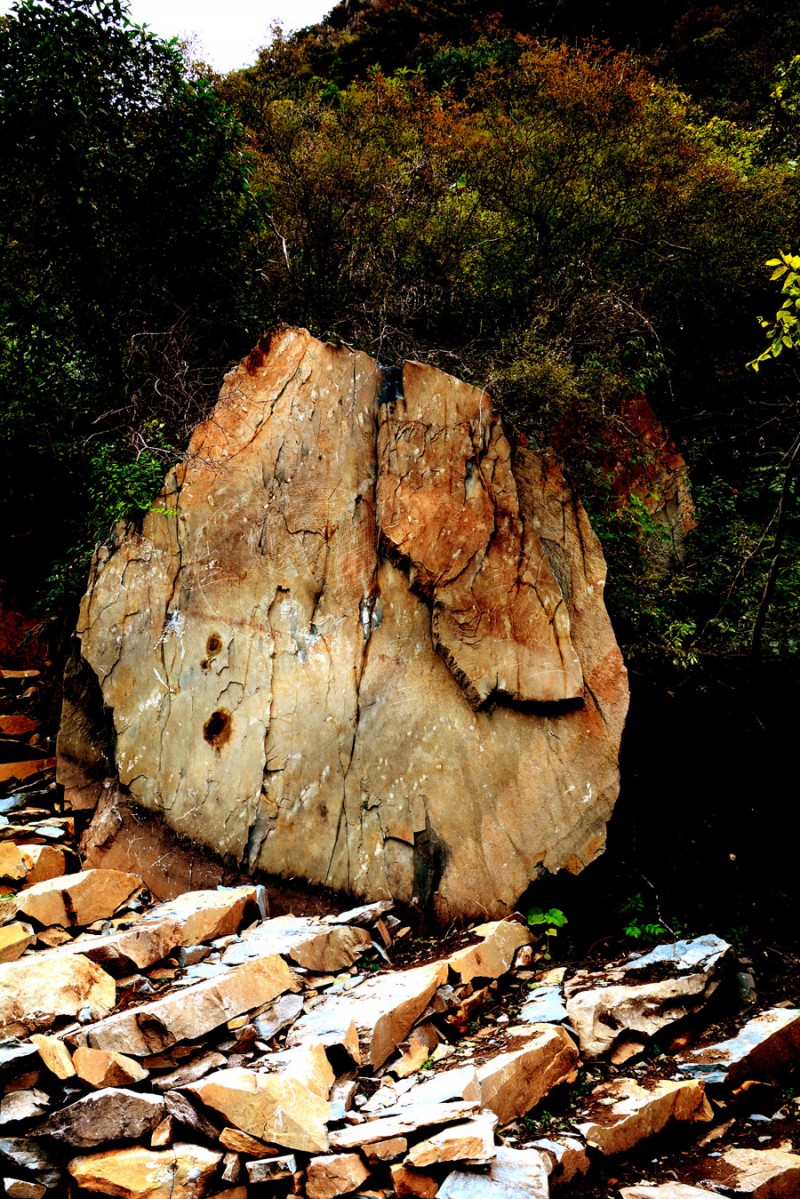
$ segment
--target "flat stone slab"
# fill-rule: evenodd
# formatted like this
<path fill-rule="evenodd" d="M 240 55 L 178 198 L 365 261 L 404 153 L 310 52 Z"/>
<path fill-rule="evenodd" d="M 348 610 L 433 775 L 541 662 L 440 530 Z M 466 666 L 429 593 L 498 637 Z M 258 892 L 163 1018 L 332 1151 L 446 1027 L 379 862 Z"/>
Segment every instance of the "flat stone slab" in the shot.
<path fill-rule="evenodd" d="M 775 1077 L 795 1063 L 800 1055 L 800 1009 L 775 1008 L 762 1013 L 747 1022 L 734 1038 L 690 1051 L 678 1062 L 678 1068 L 682 1073 L 703 1079 L 710 1084 L 727 1084 L 733 1086 L 746 1079 L 767 1079 Z"/>
<path fill-rule="evenodd" d="M 628 1150 L 643 1140 L 661 1131 L 670 1121 L 695 1123 L 713 1120 L 713 1112 L 704 1092 L 704 1085 L 694 1080 L 683 1082 L 663 1080 L 649 1084 L 640 1084 L 629 1078 L 622 1078 L 600 1085 L 591 1092 L 589 1098 L 592 1114 L 590 1119 L 576 1124 L 578 1130 L 587 1142 L 605 1155 L 617 1154 Z"/>
<path fill-rule="evenodd" d="M 532 990 L 530 999 L 520 1008 L 519 1020 L 531 1023 L 562 1023 L 568 1020 L 568 1013 L 565 1002 L 562 988 L 556 985 L 543 985 Z"/>
<path fill-rule="evenodd" d="M 477 1102 L 460 1102 L 420 1104 L 397 1111 L 392 1114 L 339 1129 L 332 1130 L 330 1134 L 330 1146 L 335 1149 L 350 1150 L 379 1141 L 402 1137 L 422 1129 L 454 1123 L 474 1115 L 478 1108 Z"/>
<path fill-rule="evenodd" d="M 239 1067 L 221 1070 L 186 1088 L 207 1106 L 221 1113 L 233 1126 L 261 1140 L 291 1149 L 312 1153 L 325 1152 L 328 1148 L 327 1124 L 332 1113 L 328 1095 L 335 1079 L 322 1046 L 306 1047 L 274 1055 L 272 1072 L 255 1071 Z"/>
<path fill-rule="evenodd" d="M 338 1196 L 353 1193 L 369 1178 L 369 1172 L 358 1152 L 347 1154 L 335 1154 L 313 1158 L 309 1161 L 306 1174 L 305 1192 L 307 1199 L 334 1199 Z"/>
<path fill-rule="evenodd" d="M 110 917 L 143 885 L 138 876 L 114 870 L 96 869 L 47 879 L 26 889 L 17 899 L 18 913 L 43 925 L 82 926 Z"/>
<path fill-rule="evenodd" d="M 120 1088 L 100 1090 L 85 1096 L 53 1115 L 41 1129 L 43 1134 L 57 1141 L 78 1149 L 98 1148 L 107 1142 L 119 1140 L 138 1140 L 156 1128 L 165 1115 L 165 1103 L 162 1097 Z"/>
<path fill-rule="evenodd" d="M 269 953 L 281 954 L 306 969 L 320 973 L 337 972 L 349 968 L 371 944 L 371 934 L 364 928 L 338 924 L 332 925 L 311 917 L 299 917 L 288 915 L 266 921 L 246 931 L 223 955 L 223 963 L 234 964 Z"/>
<path fill-rule="evenodd" d="M 60 1016 L 76 1016 L 81 1012 L 91 1019 L 102 1018 L 112 1011 L 116 1001 L 116 988 L 113 978 L 94 963 L 79 955 L 57 959 L 37 955 L 0 965 L 0 1034 L 4 1036 L 18 1035 L 48 1027 Z"/>
<path fill-rule="evenodd" d="M 179 1143 L 168 1149 L 153 1150 L 142 1147 L 111 1150 L 89 1156 L 76 1157 L 69 1163 L 68 1170 L 79 1186 L 86 1190 L 109 1194 L 121 1199 L 201 1199 L 205 1195 L 210 1178 L 222 1159 L 222 1154 L 200 1146 Z"/>
<path fill-rule="evenodd" d="M 639 1184 L 629 1187 L 621 1187 L 619 1193 L 622 1199 L 707 1199 L 715 1193 L 705 1188 L 674 1182 L 669 1182 L 655 1185 L 647 1184 Z"/>
<path fill-rule="evenodd" d="M 283 960 L 274 954 L 229 969 L 222 975 L 171 993 L 163 998 L 111 1016 L 93 1025 L 88 1035 L 91 1047 L 138 1057 L 160 1051 L 184 1039 L 192 1040 L 245 1012 L 253 1010 L 285 991 L 298 989 L 300 983 Z"/>
<path fill-rule="evenodd" d="M 795 1199 L 800 1193 L 800 1155 L 780 1149 L 763 1149 L 731 1148 L 723 1152 L 719 1157 L 708 1159 L 699 1166 L 703 1183 L 708 1183 L 710 1187 L 736 1199 Z"/>
<path fill-rule="evenodd" d="M 25 887 L 63 875 L 65 868 L 65 852 L 57 846 L 19 843 L 8 841 L 0 844 L 0 877 L 15 882 L 22 882 Z"/>
<path fill-rule="evenodd" d="M 582 1055 L 587 1058 L 602 1056 L 627 1043 L 629 1050 L 641 1049 L 661 1029 L 702 1008 L 718 986 L 724 966 L 731 960 L 731 947 L 714 934 L 658 947 L 650 952 L 601 971 L 580 971 L 565 984 L 566 1005 L 571 1025 L 579 1039 Z"/>
<path fill-rule="evenodd" d="M 362 1061 L 374 1068 L 380 1067 L 403 1041 L 439 986 L 448 978 L 448 960 L 442 960 L 403 971 L 395 971 L 369 978 L 345 994 L 327 996 L 306 1015 L 296 1021 L 287 1039 L 288 1044 L 296 1045 L 307 1039 L 327 1039 L 325 1043 L 338 1043 L 333 1038 L 338 1034 L 342 1045 L 348 1046 L 349 1029 L 354 1026 L 357 1031 L 359 1052 Z"/>
<path fill-rule="evenodd" d="M 449 1162 L 467 1162 L 477 1164 L 486 1164 L 495 1158 L 495 1130 L 498 1118 L 492 1113 L 484 1113 L 467 1121 L 451 1125 L 416 1144 L 408 1153 L 404 1161 L 405 1165 L 421 1169 Z"/>
<path fill-rule="evenodd" d="M 438 1193 L 438 1199 L 549 1199 L 550 1192 L 548 1170 L 545 1160 L 536 1150 L 518 1150 L 498 1145 L 495 1157 L 484 1173 L 473 1173 L 458 1169 L 448 1175 Z"/>
<path fill-rule="evenodd" d="M 472 931 L 482 939 L 477 944 L 465 947 L 452 955 L 449 960 L 450 967 L 465 984 L 476 978 L 496 979 L 510 970 L 516 950 L 521 946 L 530 944 L 533 938 L 528 928 L 519 922 L 508 919 L 476 926 Z"/>
<path fill-rule="evenodd" d="M 533 1025 L 527 1035 L 510 1038 L 510 1045 L 505 1053 L 498 1054 L 479 1066 L 477 1072 L 481 1095 L 481 1107 L 495 1111 L 501 1125 L 526 1114 L 556 1086 L 573 1081 L 577 1077 L 578 1051 L 573 1040 L 562 1027 L 554 1025 Z"/>

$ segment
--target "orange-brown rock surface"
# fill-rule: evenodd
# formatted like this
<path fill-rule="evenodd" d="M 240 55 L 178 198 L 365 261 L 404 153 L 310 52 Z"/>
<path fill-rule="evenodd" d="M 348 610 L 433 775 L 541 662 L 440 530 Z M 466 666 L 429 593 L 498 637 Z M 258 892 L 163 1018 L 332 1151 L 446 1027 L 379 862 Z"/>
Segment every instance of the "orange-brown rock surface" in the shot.
<path fill-rule="evenodd" d="M 103 704 L 113 715 L 118 779 L 138 804 L 161 813 L 176 832 L 279 878 L 295 877 L 370 898 L 417 899 L 444 921 L 454 916 L 503 916 L 541 870 L 579 870 L 600 852 L 618 787 L 617 752 L 627 704 L 627 679 L 602 601 L 606 565 L 586 517 L 553 461 L 510 445 L 488 395 L 425 365 L 405 363 L 400 386 L 367 355 L 320 343 L 303 330 L 286 329 L 265 340 L 226 380 L 218 406 L 192 438 L 186 463 L 173 470 L 139 533 L 130 526 L 96 556 L 78 625 L 81 653 L 98 680 Z M 86 748 L 90 722 L 77 720 L 74 697 L 60 738 L 61 776 L 82 804 L 81 761 L 94 778 L 103 747 Z"/>

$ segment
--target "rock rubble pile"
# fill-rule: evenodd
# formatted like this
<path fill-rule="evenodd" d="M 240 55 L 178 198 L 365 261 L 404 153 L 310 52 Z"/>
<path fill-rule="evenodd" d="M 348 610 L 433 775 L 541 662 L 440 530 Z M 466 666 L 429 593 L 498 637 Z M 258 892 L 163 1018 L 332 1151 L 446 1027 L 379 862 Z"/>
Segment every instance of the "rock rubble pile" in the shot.
<path fill-rule="evenodd" d="M 800 1054 L 800 1009 L 749 1013 L 732 1036 L 716 1039 L 702 1030 L 721 994 L 735 992 L 736 957 L 731 947 L 713 935 L 665 945 L 602 969 L 547 969 L 527 925 L 511 917 L 434 942 L 421 942 L 388 900 L 334 914 L 269 916 L 264 889 L 253 881 L 154 901 L 133 871 L 82 868 L 76 855 L 74 817 L 60 811 L 50 763 L 44 757 L 36 771 L 9 769 L 0 789 L 0 858 L 7 892 L 0 902 L 0 1171 L 6 1193 L 19 1199 L 95 1193 L 129 1199 L 248 1199 L 250 1195 L 446 1199 L 524 1199 L 617 1194 L 626 1199 L 707 1199 L 711 1193 L 772 1199 L 800 1194 L 800 1160 L 787 1111 L 736 1123 L 736 1097 L 768 1084 Z M 683 1148 L 641 1167 L 642 1146 L 661 1146 L 671 1133 Z M 640 1180 L 626 1181 L 621 1163 L 633 1152 Z M 545 1131 L 544 1108 L 559 1105 L 564 1117 Z M 22 707 L 22 681 L 0 678 Z M 655 1036 L 671 1047 L 667 1055 L 648 1057 Z"/>

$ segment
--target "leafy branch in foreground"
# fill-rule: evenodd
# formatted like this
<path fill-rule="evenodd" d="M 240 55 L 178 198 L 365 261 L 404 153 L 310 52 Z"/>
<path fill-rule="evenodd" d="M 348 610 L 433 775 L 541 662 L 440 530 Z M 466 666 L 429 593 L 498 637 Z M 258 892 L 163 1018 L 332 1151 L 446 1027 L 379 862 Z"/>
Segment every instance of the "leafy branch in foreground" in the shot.
<path fill-rule="evenodd" d="M 786 297 L 772 321 L 763 317 L 758 318 L 759 323 L 766 334 L 768 344 L 767 349 L 746 365 L 757 373 L 761 362 L 776 358 L 787 348 L 800 348 L 800 255 L 780 252 L 779 257 L 767 260 L 766 265 L 774 268 L 771 277 L 771 282 L 782 278 L 781 293 Z"/>

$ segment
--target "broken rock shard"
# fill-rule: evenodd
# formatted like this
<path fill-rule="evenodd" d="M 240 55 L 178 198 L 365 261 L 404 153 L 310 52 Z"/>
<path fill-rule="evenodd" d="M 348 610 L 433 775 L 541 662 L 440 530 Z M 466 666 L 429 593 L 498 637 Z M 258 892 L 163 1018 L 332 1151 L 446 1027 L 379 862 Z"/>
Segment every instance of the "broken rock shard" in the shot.
<path fill-rule="evenodd" d="M 586 517 L 553 460 L 510 444 L 488 394 L 418 362 L 403 365 L 401 385 L 384 389 L 381 368 L 367 355 L 321 343 L 302 330 L 283 328 L 227 376 L 216 410 L 192 437 L 186 461 L 172 472 L 140 531 L 125 527 L 95 558 L 78 625 L 81 652 L 114 725 L 115 770 L 133 801 L 162 815 L 176 832 L 276 878 L 299 878 L 364 898 L 418 901 L 442 922 L 458 917 L 501 918 L 541 871 L 578 871 L 600 853 L 618 788 L 617 753 L 628 700 L 626 674 L 603 603 L 605 562 Z M 68 795 L 80 792 L 82 749 L 71 719 L 63 724 L 60 749 Z"/>

